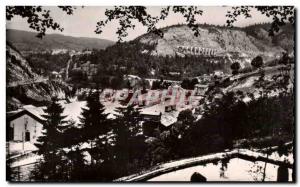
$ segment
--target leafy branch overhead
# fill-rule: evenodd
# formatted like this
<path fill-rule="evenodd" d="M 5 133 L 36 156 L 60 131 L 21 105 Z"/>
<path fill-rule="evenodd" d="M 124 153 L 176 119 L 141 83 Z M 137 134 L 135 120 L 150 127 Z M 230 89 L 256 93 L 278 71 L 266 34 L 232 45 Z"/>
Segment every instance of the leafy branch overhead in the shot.
<path fill-rule="evenodd" d="M 58 23 L 54 20 L 50 14 L 50 10 L 45 9 L 41 6 L 7 6 L 6 9 L 6 20 L 10 20 L 16 16 L 20 16 L 25 19 L 27 19 L 28 25 L 29 23 L 29 28 L 30 28 L 38 32 L 37 37 L 41 38 L 46 35 L 45 34 L 47 29 L 49 29 L 58 30 L 62 32 L 64 30 L 59 23 Z M 61 10 L 65 12 L 69 15 L 72 15 L 75 8 L 76 7 L 68 6 L 58 6 Z"/>
<path fill-rule="evenodd" d="M 163 35 L 162 30 L 158 29 L 156 25 L 159 21 L 164 20 L 170 15 L 170 12 L 182 14 L 187 24 L 194 32 L 195 36 L 199 35 L 198 25 L 196 22 L 195 16 L 202 15 L 203 11 L 198 9 L 198 7 L 192 6 L 169 6 L 161 9 L 159 16 L 153 16 L 147 12 L 147 8 L 143 6 L 116 6 L 112 9 L 106 9 L 105 14 L 107 18 L 104 20 L 97 22 L 97 24 L 95 32 L 98 34 L 102 33 L 104 27 L 110 22 L 114 20 L 118 20 L 120 26 L 118 28 L 116 33 L 118 36 L 118 40 L 122 42 L 122 38 L 128 36 L 128 29 L 134 29 L 136 25 L 135 26 L 135 21 L 142 24 L 142 25 L 147 27 L 147 32 L 151 32 L 157 34 L 162 37 Z"/>
<path fill-rule="evenodd" d="M 112 8 L 105 9 L 105 14 L 106 18 L 97 22 L 96 26 L 95 33 L 100 34 L 102 33 L 105 26 L 113 21 L 118 21 L 119 25 L 116 32 L 119 42 L 123 41 L 124 38 L 128 36 L 128 30 L 136 28 L 136 24 L 141 24 L 147 28 L 147 32 L 156 34 L 163 38 L 163 33 L 157 26 L 158 22 L 165 20 L 171 13 L 180 14 L 183 16 L 188 27 L 191 28 L 195 36 L 200 36 L 199 23 L 196 22 L 196 16 L 201 16 L 204 12 L 196 6 L 172 6 L 162 7 L 158 16 L 151 15 L 145 6 L 115 6 Z M 280 27 L 288 23 L 295 24 L 294 6 L 239 6 L 237 7 L 232 7 L 232 10 L 228 11 L 226 15 L 227 21 L 226 19 L 227 26 L 232 27 L 239 16 L 243 16 L 246 18 L 251 18 L 254 10 L 268 17 L 272 18 L 272 22 L 269 31 L 269 35 L 272 36 L 279 31 Z M 63 27 L 52 18 L 50 11 L 41 6 L 6 6 L 6 19 L 10 20 L 15 16 L 20 16 L 26 19 L 30 28 L 38 32 L 37 37 L 41 38 L 44 36 L 47 29 L 63 31 Z M 70 16 L 76 8 L 71 6 L 59 6 L 59 8 Z"/>
<path fill-rule="evenodd" d="M 295 8 L 292 6 L 240 6 L 238 7 L 232 7 L 232 10 L 227 12 L 226 16 L 227 18 L 227 26 L 232 27 L 233 27 L 233 23 L 237 21 L 237 17 L 242 16 L 247 19 L 247 18 L 251 18 L 251 11 L 255 10 L 268 17 L 272 18 L 272 21 L 271 26 L 269 30 L 269 35 L 273 37 L 275 33 L 279 31 L 280 27 L 286 24 L 287 23 L 295 24 Z"/>

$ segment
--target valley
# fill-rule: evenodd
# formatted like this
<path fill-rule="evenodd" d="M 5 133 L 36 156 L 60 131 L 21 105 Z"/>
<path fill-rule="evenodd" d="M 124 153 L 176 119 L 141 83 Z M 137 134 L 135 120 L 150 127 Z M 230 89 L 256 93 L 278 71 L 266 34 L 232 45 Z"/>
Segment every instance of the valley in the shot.
<path fill-rule="evenodd" d="M 63 180 L 72 181 L 79 168 L 82 173 L 80 181 L 92 181 L 99 178 L 103 181 L 162 181 L 175 180 L 177 173 L 185 171 L 184 180 L 189 180 L 190 175 L 196 170 L 205 174 L 205 167 L 225 175 L 207 175 L 208 179 L 222 181 L 243 179 L 249 181 L 275 181 L 277 168 L 282 167 L 288 170 L 288 181 L 293 181 L 294 169 L 293 141 L 295 140 L 294 125 L 295 66 L 293 28 L 288 25 L 279 33 L 271 39 L 266 36 L 266 24 L 258 24 L 246 27 L 236 28 L 202 24 L 199 38 L 195 37 L 186 25 L 175 25 L 163 28 L 164 35 L 162 38 L 151 33 L 142 35 L 131 41 L 120 43 L 97 39 L 78 38 L 59 35 L 50 35 L 40 41 L 33 39 L 33 33 L 13 30 L 7 31 L 6 62 L 7 162 L 11 167 L 13 181 L 24 181 L 39 180 L 34 168 L 47 159 L 47 152 L 42 154 L 39 142 L 45 137 L 45 127 L 53 134 L 49 139 L 60 145 L 57 149 L 63 166 L 60 176 Z M 253 167 L 266 167 L 267 162 L 271 168 L 266 176 L 264 171 L 252 177 L 248 171 Z M 239 163 L 244 163 L 241 176 L 233 175 L 232 168 L 237 168 Z M 50 127 L 57 122 L 57 128 Z M 69 162 L 71 157 L 77 158 Z M 67 172 L 74 170 L 72 174 Z"/>

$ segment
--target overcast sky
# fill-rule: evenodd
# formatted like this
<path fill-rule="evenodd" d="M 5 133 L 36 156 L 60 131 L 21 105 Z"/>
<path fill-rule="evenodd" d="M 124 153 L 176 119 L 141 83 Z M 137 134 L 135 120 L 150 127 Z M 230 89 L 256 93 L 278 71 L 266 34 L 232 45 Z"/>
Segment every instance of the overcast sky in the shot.
<path fill-rule="evenodd" d="M 58 33 L 71 36 L 90 37 L 94 37 L 107 39 L 115 41 L 117 40 L 117 36 L 115 33 L 118 26 L 117 22 L 113 22 L 108 24 L 104 29 L 102 34 L 95 34 L 94 31 L 95 30 L 97 21 L 104 19 L 105 17 L 104 13 L 106 9 L 112 7 L 88 6 L 84 7 L 79 7 L 75 10 L 73 15 L 68 15 L 56 7 L 44 7 L 51 10 L 51 14 L 54 19 L 64 28 L 63 32 L 48 30 L 47 33 Z M 220 7 L 207 6 L 205 7 L 198 7 L 203 11 L 203 15 L 197 17 L 197 23 L 206 23 L 218 25 L 224 25 L 226 22 L 226 18 L 225 16 L 230 7 Z M 244 19 L 243 17 L 239 17 L 235 25 L 241 27 L 246 26 L 250 24 L 262 22 L 270 22 L 271 20 L 258 12 L 253 10 L 252 13 L 252 18 L 248 19 Z M 23 19 L 20 17 L 14 17 L 11 21 L 7 21 L 7 29 L 16 29 L 20 30 L 33 31 L 28 27 L 27 20 Z M 162 27 L 176 24 L 180 23 L 184 23 L 184 17 L 180 14 L 171 14 L 167 19 L 158 23 L 158 27 Z M 146 28 L 139 24 L 138 24 L 134 30 L 130 30 L 128 37 L 124 40 L 131 40 L 142 34 L 146 33 Z M 161 7 L 155 6 L 147 7 L 147 9 L 151 15 L 159 15 Z"/>

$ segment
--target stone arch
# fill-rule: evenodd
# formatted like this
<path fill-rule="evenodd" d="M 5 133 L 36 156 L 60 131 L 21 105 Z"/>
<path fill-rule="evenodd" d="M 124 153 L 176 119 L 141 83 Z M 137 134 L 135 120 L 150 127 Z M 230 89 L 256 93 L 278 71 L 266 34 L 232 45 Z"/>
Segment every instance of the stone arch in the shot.
<path fill-rule="evenodd" d="M 200 48 L 200 53 L 202 56 L 204 52 L 203 48 Z"/>
<path fill-rule="evenodd" d="M 198 55 L 200 51 L 200 48 L 198 47 L 196 47 L 197 51 L 196 49 L 196 54 Z"/>

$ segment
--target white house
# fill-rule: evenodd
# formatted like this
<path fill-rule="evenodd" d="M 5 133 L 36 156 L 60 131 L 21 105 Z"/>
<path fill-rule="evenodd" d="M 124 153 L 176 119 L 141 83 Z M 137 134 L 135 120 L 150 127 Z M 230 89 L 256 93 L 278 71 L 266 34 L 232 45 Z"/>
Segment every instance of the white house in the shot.
<path fill-rule="evenodd" d="M 36 142 L 38 137 L 41 135 L 42 131 L 43 118 L 39 115 L 36 113 L 39 108 L 35 108 L 34 110 L 33 107 L 31 111 L 31 109 L 25 109 L 7 113 L 7 141 L 16 142 L 27 142 L 34 143 Z"/>

